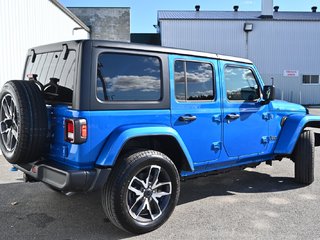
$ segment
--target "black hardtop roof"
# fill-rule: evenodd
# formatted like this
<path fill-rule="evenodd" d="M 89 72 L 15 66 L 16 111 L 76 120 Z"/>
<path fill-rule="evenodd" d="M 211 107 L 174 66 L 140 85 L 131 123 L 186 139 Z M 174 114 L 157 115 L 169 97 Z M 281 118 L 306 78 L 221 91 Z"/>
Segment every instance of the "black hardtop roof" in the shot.
<path fill-rule="evenodd" d="M 109 41 L 105 40 L 76 40 L 72 41 L 61 42 L 45 45 L 44 45 L 28 49 L 31 55 L 34 50 L 36 54 L 46 52 L 63 50 L 63 45 L 67 45 L 69 49 L 74 49 L 78 48 L 79 44 L 83 44 L 90 45 L 93 47 L 108 48 L 121 49 L 125 49 L 141 51 L 146 52 L 154 52 L 161 53 L 182 55 L 198 57 L 210 58 L 214 59 L 232 61 L 252 64 L 251 60 L 231 56 L 227 56 L 213 53 L 209 53 L 203 52 L 184 49 L 172 48 L 152 45 L 132 43 L 122 42 Z"/>

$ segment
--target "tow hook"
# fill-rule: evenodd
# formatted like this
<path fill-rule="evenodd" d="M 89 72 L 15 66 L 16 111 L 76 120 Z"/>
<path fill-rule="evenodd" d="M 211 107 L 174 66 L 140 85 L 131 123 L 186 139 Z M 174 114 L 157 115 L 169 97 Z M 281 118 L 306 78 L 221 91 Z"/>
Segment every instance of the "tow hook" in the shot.
<path fill-rule="evenodd" d="M 24 182 L 38 182 L 36 179 L 30 176 L 25 173 L 23 173 L 23 178 Z"/>

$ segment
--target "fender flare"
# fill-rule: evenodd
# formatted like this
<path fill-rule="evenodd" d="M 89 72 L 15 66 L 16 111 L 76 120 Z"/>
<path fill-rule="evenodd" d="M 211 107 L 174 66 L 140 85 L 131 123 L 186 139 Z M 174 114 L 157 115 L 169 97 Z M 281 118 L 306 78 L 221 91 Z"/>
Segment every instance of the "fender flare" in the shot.
<path fill-rule="evenodd" d="M 108 166 L 113 166 L 117 158 L 123 147 L 127 141 L 133 138 L 147 136 L 168 136 L 172 137 L 177 141 L 181 148 L 184 153 L 188 163 L 191 170 L 194 171 L 194 166 L 191 157 L 187 148 L 179 135 L 176 130 L 170 127 L 166 126 L 125 126 L 116 129 L 111 133 L 97 159 L 96 164 L 97 165 L 105 167 Z"/>
<path fill-rule="evenodd" d="M 297 141 L 302 131 L 305 127 L 311 127 L 320 128 L 320 116 L 310 115 L 299 114 L 296 114 L 289 116 L 285 122 L 280 133 L 274 152 L 276 154 L 291 154 L 293 151 Z"/>

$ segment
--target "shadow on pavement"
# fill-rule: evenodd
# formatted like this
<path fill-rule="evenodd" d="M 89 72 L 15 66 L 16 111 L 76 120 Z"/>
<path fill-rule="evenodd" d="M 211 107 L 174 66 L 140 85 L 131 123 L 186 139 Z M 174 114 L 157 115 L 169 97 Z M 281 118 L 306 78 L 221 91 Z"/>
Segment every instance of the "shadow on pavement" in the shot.
<path fill-rule="evenodd" d="M 59 239 L 67 240 L 72 239 L 119 239 L 131 237 L 133 235 L 117 229 L 105 217 L 100 200 L 101 197 L 100 192 L 96 192 L 88 194 L 76 194 L 72 196 L 66 196 L 50 189 L 41 183 L 15 183 L 11 184 L 0 184 L 0 231 L 1 239 Z"/>
<path fill-rule="evenodd" d="M 213 196 L 221 196 L 234 195 L 237 193 L 255 193 L 276 192 L 289 190 L 303 187 L 303 185 L 298 184 L 293 181 L 293 178 L 283 177 L 273 177 L 268 174 L 245 170 L 236 170 L 231 172 L 219 175 L 214 175 L 210 176 L 191 179 L 181 183 L 181 187 L 180 198 L 178 204 L 183 204 L 187 203 L 208 197 Z"/>
<path fill-rule="evenodd" d="M 53 191 L 48 188 L 42 183 L 15 183 L 13 184 L 0 184 L 0 191 L 0 233 L 3 239 L 119 239 L 132 237 L 132 235 L 119 230 L 110 223 L 105 217 L 100 201 L 100 192 L 85 194 L 77 194 L 69 197 Z M 181 183 L 181 192 L 180 199 L 178 204 L 184 204 L 211 196 L 221 196 L 236 195 L 236 193 L 258 193 L 284 191 L 301 187 L 301 185 L 295 184 L 292 178 L 288 178 L 272 177 L 267 174 L 250 171 L 234 171 L 226 174 L 204 177 L 189 180 Z"/>

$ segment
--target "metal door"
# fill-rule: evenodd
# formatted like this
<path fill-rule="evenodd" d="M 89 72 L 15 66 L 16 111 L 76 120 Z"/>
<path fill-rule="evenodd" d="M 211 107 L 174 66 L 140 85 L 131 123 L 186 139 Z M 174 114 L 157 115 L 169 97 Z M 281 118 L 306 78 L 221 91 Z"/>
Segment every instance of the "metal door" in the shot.
<path fill-rule="evenodd" d="M 203 167 L 209 162 L 218 158 L 220 154 L 222 145 L 221 142 L 221 130 L 222 132 L 220 93 L 216 89 L 220 88 L 219 83 L 216 81 L 217 77 L 217 61 L 199 58 L 184 57 L 178 56 L 171 56 L 169 60 L 170 67 L 171 99 L 171 120 L 173 128 L 178 132 L 188 149 L 196 169 Z"/>
<path fill-rule="evenodd" d="M 223 115 L 223 142 L 226 152 L 229 157 L 246 157 L 259 155 L 264 153 L 267 147 L 268 141 L 268 121 L 270 117 L 268 113 L 268 105 L 264 105 L 261 99 L 261 84 L 256 76 L 253 66 L 241 64 L 235 65 L 230 63 L 222 62 L 221 68 L 222 78 L 224 83 L 223 98 L 224 98 L 223 105 L 224 114 Z"/>

